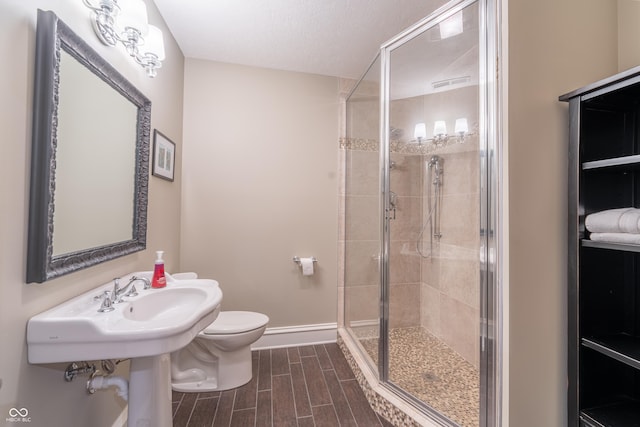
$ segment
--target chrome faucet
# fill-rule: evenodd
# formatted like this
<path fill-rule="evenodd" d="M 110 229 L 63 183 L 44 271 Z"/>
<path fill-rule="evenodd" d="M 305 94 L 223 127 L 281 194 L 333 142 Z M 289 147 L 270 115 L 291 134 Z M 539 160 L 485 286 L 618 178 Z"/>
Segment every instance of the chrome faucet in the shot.
<path fill-rule="evenodd" d="M 121 288 L 119 286 L 119 278 L 114 278 L 114 286 L 112 295 L 113 303 L 119 303 L 123 301 L 122 297 L 128 297 L 137 296 L 138 293 L 133 283 L 139 280 L 143 281 L 145 290 L 151 288 L 151 283 L 149 279 L 140 277 L 132 276 L 127 285 Z"/>
<path fill-rule="evenodd" d="M 101 306 L 98 311 L 101 312 L 108 312 L 114 310 L 113 304 L 123 302 L 123 297 L 130 297 L 137 296 L 138 293 L 133 282 L 140 280 L 144 282 L 144 289 L 151 289 L 151 281 L 147 278 L 132 276 L 127 285 L 122 288 L 119 285 L 120 278 L 114 278 L 114 286 L 112 291 L 105 290 L 102 294 L 95 296 L 93 300 L 101 300 L 102 302 Z"/>
<path fill-rule="evenodd" d="M 150 289 L 151 287 L 151 280 L 147 278 L 142 277 L 132 276 L 131 280 L 130 278 L 130 283 L 132 283 L 135 281 L 140 280 L 144 282 L 143 289 L 146 290 Z"/>

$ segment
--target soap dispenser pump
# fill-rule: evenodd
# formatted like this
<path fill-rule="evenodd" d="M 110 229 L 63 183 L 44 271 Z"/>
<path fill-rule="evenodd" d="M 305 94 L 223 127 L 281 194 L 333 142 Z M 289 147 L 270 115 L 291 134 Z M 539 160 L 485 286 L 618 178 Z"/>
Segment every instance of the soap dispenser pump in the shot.
<path fill-rule="evenodd" d="M 164 251 L 156 251 L 157 257 L 155 263 L 153 276 L 152 283 L 152 288 L 164 288 L 166 285 L 166 280 L 164 268 L 164 262 L 162 258 Z"/>

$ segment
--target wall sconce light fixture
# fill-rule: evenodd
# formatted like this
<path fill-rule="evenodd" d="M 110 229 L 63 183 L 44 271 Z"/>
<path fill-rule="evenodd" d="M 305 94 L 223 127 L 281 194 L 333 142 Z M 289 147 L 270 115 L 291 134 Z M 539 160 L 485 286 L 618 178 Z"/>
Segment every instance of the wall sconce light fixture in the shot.
<path fill-rule="evenodd" d="M 154 26 L 148 24 L 146 6 L 142 0 L 82 0 L 85 6 L 91 9 L 91 18 L 94 30 L 101 43 L 112 47 L 121 42 L 128 54 L 145 69 L 149 77 L 155 77 L 165 57 L 163 38 L 161 30 Z M 97 2 L 96 6 L 91 2 Z"/>
<path fill-rule="evenodd" d="M 442 142 L 446 141 L 447 137 L 447 135 L 446 122 L 442 120 L 437 120 L 434 124 L 434 129 L 433 133 L 434 137 L 434 141 L 437 145 L 438 142 Z"/>
<path fill-rule="evenodd" d="M 455 135 L 448 135 L 447 132 L 446 122 L 442 120 L 438 120 L 434 122 L 433 138 L 429 139 L 426 138 L 426 127 L 425 123 L 419 123 L 415 125 L 414 138 L 411 142 L 417 142 L 421 144 L 424 142 L 430 142 L 435 145 L 438 145 L 450 142 L 464 142 L 465 136 L 469 135 L 468 122 L 466 118 L 460 118 L 455 120 Z"/>

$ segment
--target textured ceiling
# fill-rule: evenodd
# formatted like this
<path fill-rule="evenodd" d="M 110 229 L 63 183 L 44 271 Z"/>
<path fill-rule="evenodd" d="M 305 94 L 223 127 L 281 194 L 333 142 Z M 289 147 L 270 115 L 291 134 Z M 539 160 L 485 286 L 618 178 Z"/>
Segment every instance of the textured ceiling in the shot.
<path fill-rule="evenodd" d="M 374 58 L 381 44 L 444 4 L 443 0 L 166 0 L 154 0 L 183 53 L 187 57 L 270 68 L 352 78 L 360 77 Z"/>

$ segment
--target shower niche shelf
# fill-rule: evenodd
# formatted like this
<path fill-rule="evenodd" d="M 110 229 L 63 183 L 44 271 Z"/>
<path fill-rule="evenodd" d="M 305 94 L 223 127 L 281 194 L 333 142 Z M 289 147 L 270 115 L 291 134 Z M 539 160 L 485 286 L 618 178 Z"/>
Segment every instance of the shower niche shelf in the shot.
<path fill-rule="evenodd" d="M 640 66 L 561 96 L 559 100 L 569 102 L 569 159 L 568 290 L 568 411 L 568 427 L 640 427 L 640 245 L 592 241 L 584 225 L 586 216 L 592 213 L 623 207 L 640 207 Z"/>

